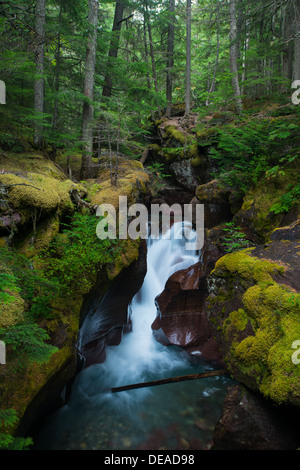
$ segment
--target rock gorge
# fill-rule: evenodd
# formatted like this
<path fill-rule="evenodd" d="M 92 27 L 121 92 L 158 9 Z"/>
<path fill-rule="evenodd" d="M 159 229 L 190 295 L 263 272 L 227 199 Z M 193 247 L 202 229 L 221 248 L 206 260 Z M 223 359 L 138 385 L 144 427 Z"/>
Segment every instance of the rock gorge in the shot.
<path fill-rule="evenodd" d="M 214 447 L 222 449 L 267 449 L 298 448 L 300 443 L 295 430 L 299 418 L 300 392 L 300 367 L 291 361 L 293 342 L 300 339 L 299 263 L 299 203 L 286 213 L 276 214 L 270 211 L 275 199 L 285 192 L 294 171 L 292 164 L 285 174 L 262 182 L 245 192 L 237 185 L 231 186 L 211 177 L 216 162 L 210 158 L 210 138 L 216 136 L 217 129 L 210 118 L 200 132 L 195 129 L 196 116 L 189 123 L 175 114 L 170 120 L 164 118 L 150 125 L 152 139 L 144 166 L 139 162 L 123 157 L 119 158 L 117 186 L 112 186 L 108 158 L 103 158 L 94 178 L 84 184 L 68 179 L 63 171 L 47 159 L 38 154 L 14 155 L 1 153 L 1 199 L 0 246 L 12 245 L 32 262 L 32 269 L 43 268 L 43 252 L 49 248 L 51 241 L 57 237 L 62 244 L 71 242 L 61 233 L 61 224 L 76 211 L 95 211 L 95 207 L 105 201 L 117 206 L 118 195 L 127 195 L 130 202 L 142 202 L 149 207 L 154 202 L 189 204 L 205 204 L 205 243 L 198 263 L 171 276 L 167 282 L 164 291 L 156 298 L 157 316 L 152 325 L 154 337 L 164 345 L 177 345 L 191 352 L 197 351 L 209 360 L 222 363 L 239 385 L 228 391 L 222 416 L 214 433 Z M 56 313 L 54 319 L 41 324 L 49 333 L 50 343 L 58 349 L 43 368 L 33 365 L 27 368 L 22 392 L 18 392 L 19 375 L 12 371 L 1 369 L 1 406 L 17 408 L 20 420 L 13 431 L 18 435 L 25 435 L 35 422 L 61 402 L 60 393 L 73 379 L 79 367 L 105 361 L 105 346 L 119 343 L 130 328 L 127 313 L 130 302 L 142 284 L 147 269 L 145 243 L 137 241 L 124 241 L 113 263 L 97 267 L 86 286 L 73 291 L 69 299 L 53 298 L 52 308 Z M 240 224 L 248 244 L 228 254 L 226 223 Z M 15 324 L 25 308 L 21 295 L 14 291 L 14 299 L 1 318 L 2 326 Z M 154 187 L 146 167 L 154 162 L 163 163 L 171 177 L 165 179 L 165 184 Z M 105 311 L 105 322 L 97 325 L 97 315 Z M 79 327 L 82 333 L 78 344 Z"/>

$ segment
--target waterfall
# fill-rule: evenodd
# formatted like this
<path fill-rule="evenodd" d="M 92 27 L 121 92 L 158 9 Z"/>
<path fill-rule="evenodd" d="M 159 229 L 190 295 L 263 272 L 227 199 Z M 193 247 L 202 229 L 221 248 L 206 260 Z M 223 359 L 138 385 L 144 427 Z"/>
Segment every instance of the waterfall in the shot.
<path fill-rule="evenodd" d="M 169 443 L 172 436 L 174 418 L 181 430 L 176 429 L 176 442 L 199 432 L 194 424 L 186 424 L 185 412 L 197 415 L 201 392 L 203 397 L 216 395 L 216 399 L 223 398 L 224 387 L 219 385 L 227 381 L 223 378 L 210 379 L 202 384 L 175 384 L 175 391 L 170 385 L 134 390 L 113 394 L 109 390 L 114 387 L 203 371 L 212 370 L 212 366 L 204 363 L 193 365 L 190 356 L 179 347 L 166 347 L 157 342 L 152 333 L 151 325 L 156 316 L 155 298 L 164 290 L 165 283 L 174 272 L 185 269 L 198 262 L 199 252 L 186 250 L 186 239 L 179 236 L 183 229 L 182 223 L 174 225 L 164 236 L 156 240 L 150 237 L 148 240 L 147 271 L 142 287 L 133 299 L 128 312 L 132 322 L 132 332 L 124 334 L 120 345 L 107 347 L 105 363 L 93 365 L 81 371 L 74 383 L 69 403 L 48 419 L 40 434 L 37 448 L 48 449 L 77 448 L 84 444 L 85 448 L 108 449 L 136 448 L 151 435 L 166 426 L 167 445 L 179 445 Z M 210 412 L 216 422 L 220 404 Z M 192 393 L 193 387 L 197 387 L 196 392 Z M 193 402 L 196 409 L 191 411 Z M 188 411 L 181 411 L 185 406 Z"/>
<path fill-rule="evenodd" d="M 195 251 L 186 251 L 185 247 L 186 241 L 182 233 L 184 227 L 182 223 L 175 223 L 165 235 L 156 240 L 150 236 L 148 240 L 147 267 L 147 272 L 142 287 L 133 299 L 129 309 L 129 313 L 132 323 L 132 332 L 125 334 L 120 345 L 107 347 L 105 364 L 93 366 L 95 370 L 99 370 L 99 375 L 105 377 L 101 383 L 101 389 L 104 391 L 113 387 L 132 383 L 141 382 L 147 377 L 155 377 L 163 372 L 168 374 L 175 365 L 179 365 L 182 359 L 175 356 L 173 350 L 161 346 L 152 335 L 151 325 L 156 315 L 155 299 L 164 289 L 165 283 L 174 272 L 188 267 L 198 262 L 200 254 Z M 86 393 L 89 374 L 95 374 L 90 368 L 82 372 L 82 376 L 79 380 L 82 393 Z"/>

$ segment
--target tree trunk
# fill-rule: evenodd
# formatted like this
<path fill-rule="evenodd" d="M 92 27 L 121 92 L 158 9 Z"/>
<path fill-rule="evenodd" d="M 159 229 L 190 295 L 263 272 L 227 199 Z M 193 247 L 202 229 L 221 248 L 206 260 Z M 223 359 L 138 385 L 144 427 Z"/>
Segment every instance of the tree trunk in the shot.
<path fill-rule="evenodd" d="M 161 379 L 153 381 L 128 385 L 117 387 L 111 389 L 111 393 L 116 393 L 130 390 L 143 388 L 163 385 L 173 383 L 177 383 L 185 381 L 196 380 L 219 376 L 227 375 L 227 371 L 224 369 L 219 370 L 215 370 L 208 372 L 201 373 L 195 374 L 169 378 L 165 379 Z"/>
<path fill-rule="evenodd" d="M 293 20 L 292 16 L 293 12 L 291 12 L 287 4 L 284 9 L 283 30 L 283 41 L 284 45 L 283 54 L 283 70 L 282 72 L 284 77 L 289 78 L 287 79 L 292 80 L 293 76 L 293 43 L 292 39 L 293 35 Z M 286 91 L 290 89 L 288 87 Z"/>
<path fill-rule="evenodd" d="M 213 78 L 211 83 L 209 87 L 208 88 L 208 94 L 206 102 L 206 106 L 209 106 L 210 102 L 210 94 L 214 92 L 215 90 L 216 80 L 218 67 L 219 63 L 220 47 L 220 9 L 219 2 L 217 2 L 217 32 L 216 30 L 217 36 L 217 44 L 216 59 L 214 69 Z"/>
<path fill-rule="evenodd" d="M 155 57 L 153 44 L 152 35 L 152 31 L 151 26 L 148 9 L 148 5 L 146 3 L 146 9 L 145 13 L 148 30 L 149 41 L 150 45 L 150 52 L 152 68 L 152 74 L 154 85 L 155 92 L 158 94 L 158 83 L 156 70 Z M 161 116 L 161 110 L 159 105 L 157 102 L 158 113 L 159 119 Z"/>
<path fill-rule="evenodd" d="M 174 37 L 175 31 L 174 18 L 175 4 L 175 0 L 169 0 L 169 13 L 168 32 L 167 55 L 167 69 L 166 90 L 166 94 L 167 106 L 166 113 L 167 117 L 171 117 L 172 96 L 173 82 L 174 53 Z"/>
<path fill-rule="evenodd" d="M 147 67 L 149 65 L 148 54 L 148 50 L 147 31 L 147 26 L 146 13 L 144 8 L 143 17 L 143 28 L 144 42 L 144 46 L 145 62 L 147 63 Z M 151 87 L 150 74 L 147 68 L 147 85 L 149 90 L 151 90 Z"/>
<path fill-rule="evenodd" d="M 84 96 L 87 98 L 83 105 L 82 128 L 83 152 L 81 166 L 81 179 L 89 178 L 91 169 L 93 146 L 93 129 L 92 125 L 93 115 L 93 106 L 92 102 L 94 97 L 94 81 L 96 57 L 97 37 L 98 11 L 99 7 L 98 0 L 89 0 L 89 11 L 88 20 L 90 28 L 86 56 L 84 86 Z"/>
<path fill-rule="evenodd" d="M 34 145 L 39 148 L 42 146 L 43 140 L 43 132 L 42 115 L 44 111 L 44 58 L 45 36 L 45 12 L 46 8 L 45 4 L 45 0 L 36 0 L 35 21 L 35 28 L 37 45 L 35 57 L 36 77 L 34 83 L 34 111 L 35 115 L 34 130 Z"/>
<path fill-rule="evenodd" d="M 55 57 L 56 65 L 55 81 L 54 85 L 55 95 L 55 100 L 53 113 L 52 130 L 54 141 L 52 144 L 52 156 L 51 158 L 54 162 L 56 159 L 57 148 L 55 140 L 56 138 L 56 134 L 58 131 L 58 115 L 59 97 L 58 97 L 60 86 L 60 80 L 61 58 L 61 22 L 62 8 L 60 7 L 59 17 L 58 24 L 58 30 L 57 45 Z"/>
<path fill-rule="evenodd" d="M 112 76 L 109 70 L 110 64 L 110 58 L 117 58 L 119 45 L 120 35 L 122 24 L 124 9 L 124 4 L 122 0 L 117 0 L 116 2 L 114 18 L 113 26 L 112 31 L 112 37 L 108 56 L 109 56 L 107 67 L 108 65 L 108 71 L 106 75 L 103 89 L 102 96 L 106 97 L 110 97 L 112 92 Z"/>
<path fill-rule="evenodd" d="M 237 30 L 236 7 L 236 0 L 230 0 L 230 64 L 232 79 L 232 85 L 234 94 L 236 111 L 239 114 L 241 114 L 243 109 L 239 81 L 237 61 Z"/>
<path fill-rule="evenodd" d="M 185 115 L 189 115 L 191 108 L 191 0 L 187 0 L 186 7 L 186 64 L 186 73 L 185 94 Z"/>
<path fill-rule="evenodd" d="M 294 30 L 295 34 L 294 47 L 294 53 L 293 74 L 293 80 L 300 80 L 300 2 L 296 0 L 295 9 L 295 25 Z"/>

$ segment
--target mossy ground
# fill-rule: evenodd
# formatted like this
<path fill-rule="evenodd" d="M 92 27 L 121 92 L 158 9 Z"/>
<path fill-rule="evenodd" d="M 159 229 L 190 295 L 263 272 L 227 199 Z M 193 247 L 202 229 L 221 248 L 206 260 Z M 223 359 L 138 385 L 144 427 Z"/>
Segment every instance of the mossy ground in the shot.
<path fill-rule="evenodd" d="M 149 176 L 145 171 L 142 164 L 138 161 L 121 158 L 120 157 L 116 163 L 116 158 L 113 158 L 112 163 L 112 179 L 111 176 L 110 162 L 108 158 L 103 158 L 101 161 L 101 169 L 97 178 L 93 181 L 93 185 L 97 184 L 99 188 L 98 192 L 93 190 L 90 199 L 91 203 L 95 205 L 106 204 L 112 204 L 117 211 L 119 204 L 119 196 L 127 196 L 128 200 L 128 204 L 133 204 L 140 197 L 145 196 L 148 190 Z M 114 183 L 116 169 L 117 167 L 117 178 L 116 183 Z"/>
<path fill-rule="evenodd" d="M 128 203 L 133 203 L 148 192 L 149 175 L 143 171 L 143 166 L 134 160 L 118 159 L 118 176 L 116 185 L 111 183 L 110 167 L 103 168 L 99 178 L 78 184 L 68 179 L 65 173 L 49 160 L 36 153 L 16 154 L 1 154 L 0 160 L 2 171 L 0 175 L 0 184 L 7 188 L 5 200 L 6 204 L 2 208 L 5 214 L 8 210 L 22 214 L 21 227 L 26 226 L 26 230 L 19 230 L 18 237 L 13 236 L 10 240 L 4 235 L 0 240 L 0 249 L 6 247 L 8 240 L 18 255 L 24 256 L 33 273 L 47 277 L 51 276 L 49 261 L 54 255 L 58 259 L 64 256 L 67 247 L 71 247 L 74 242 L 70 233 L 64 232 L 61 223 L 63 218 L 71 219 L 81 208 L 76 207 L 70 196 L 70 190 L 75 187 L 80 195 L 91 205 L 106 203 L 112 204 L 118 209 L 119 195 L 128 196 Z M 5 430 L 14 433 L 28 406 L 50 379 L 69 364 L 74 362 L 81 306 L 86 293 L 96 280 L 96 276 L 103 271 L 103 275 L 111 280 L 117 276 L 122 269 L 130 265 L 139 256 L 139 241 L 124 240 L 120 242 L 114 259 L 105 265 L 90 266 L 87 272 L 76 265 L 78 279 L 66 294 L 65 289 L 58 289 L 49 300 L 47 307 L 47 315 L 40 311 L 35 321 L 49 334 L 49 342 L 57 348 L 48 361 L 42 364 L 28 361 L 24 356 L 12 353 L 10 346 L 7 352 L 7 363 L 0 368 L 0 409 L 15 409 L 19 418 L 12 428 Z M 2 308 L 0 315 L 0 326 L 6 328 L 27 320 L 31 303 L 19 290 L 19 286 L 10 282 L 4 293 L 9 299 Z M 4 262 L 1 266 L 2 271 L 9 270 L 9 265 Z M 33 223 L 33 214 L 37 216 Z"/>
<path fill-rule="evenodd" d="M 163 133 L 164 146 L 160 146 L 156 144 L 151 145 L 151 149 L 155 152 L 159 159 L 168 164 L 176 161 L 187 160 L 192 160 L 192 164 L 194 168 L 200 167 L 203 163 L 204 156 L 200 154 L 196 137 L 191 133 L 181 128 L 179 122 L 175 120 L 167 121 L 158 123 Z"/>

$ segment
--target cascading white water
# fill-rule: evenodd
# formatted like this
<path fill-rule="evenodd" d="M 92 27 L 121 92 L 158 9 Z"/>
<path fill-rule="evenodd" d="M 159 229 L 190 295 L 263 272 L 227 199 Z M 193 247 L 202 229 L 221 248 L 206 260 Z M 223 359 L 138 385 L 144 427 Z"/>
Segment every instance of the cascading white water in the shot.
<path fill-rule="evenodd" d="M 130 308 L 130 315 L 132 322 L 132 332 L 124 336 L 120 345 L 116 347 L 108 347 L 105 363 L 93 368 L 101 370 L 101 375 L 105 378 L 100 389 L 105 390 L 114 387 L 143 381 L 146 376 L 154 376 L 163 372 L 167 373 L 182 362 L 181 358 L 174 354 L 173 350 L 161 346 L 152 335 L 151 325 L 155 318 L 156 314 L 155 299 L 164 289 L 165 284 L 169 277 L 176 271 L 187 268 L 199 261 L 199 254 L 195 251 L 186 251 L 186 240 L 183 234 L 183 228 L 190 224 L 177 223 L 159 239 L 155 240 L 150 237 L 148 241 L 147 272 L 142 287 L 132 301 Z M 88 376 L 95 371 L 88 368 L 83 372 L 78 380 L 82 393 L 86 393 L 86 385 L 89 381 Z"/>
<path fill-rule="evenodd" d="M 136 445 L 140 445 L 141 439 L 147 440 L 148 434 L 172 421 L 182 406 L 191 406 L 191 391 L 195 385 L 187 384 L 175 385 L 177 392 L 173 393 L 170 385 L 134 390 L 114 394 L 110 393 L 111 388 L 129 384 L 199 372 L 199 363 L 195 368 L 187 354 L 178 347 L 165 347 L 156 341 L 152 334 L 151 325 L 156 315 L 155 297 L 163 291 L 166 282 L 173 273 L 197 263 L 199 259 L 199 253 L 186 250 L 186 239 L 181 236 L 183 228 L 181 224 L 175 224 L 170 231 L 158 240 L 148 239 L 147 272 L 143 285 L 132 301 L 130 308 L 132 331 L 124 336 L 120 345 L 107 347 L 105 362 L 88 367 L 79 374 L 73 387 L 70 402 L 52 417 L 48 421 L 40 434 L 37 448 L 63 449 L 80 447 L 82 440 L 89 441 L 88 448 L 100 448 L 113 449 L 132 448 Z M 216 378 L 208 380 L 202 390 L 203 396 L 209 396 L 221 390 L 216 384 L 224 383 L 225 378 Z M 209 364 L 201 363 L 201 371 L 213 369 Z M 192 432 L 187 430 L 187 425 L 182 422 L 181 426 L 190 436 Z M 124 444 L 124 436 L 131 435 Z M 52 436 L 50 444 L 48 435 Z"/>
<path fill-rule="evenodd" d="M 103 367 L 113 374 L 112 380 L 119 385 L 143 380 L 145 373 L 155 373 L 156 369 L 168 371 L 172 366 L 170 360 L 174 367 L 174 356 L 167 348 L 161 347 L 153 337 L 151 327 L 156 315 L 155 299 L 164 289 L 165 283 L 174 272 L 188 267 L 196 263 L 200 256 L 195 252 L 185 252 L 185 245 L 186 241 L 184 237 L 178 238 L 182 230 L 182 224 L 178 223 L 173 226 L 170 231 L 166 233 L 164 237 L 158 240 L 148 239 L 147 273 L 141 289 L 132 301 L 131 309 L 132 333 L 125 336 L 119 348 L 110 348 L 107 354 L 107 358 Z"/>

